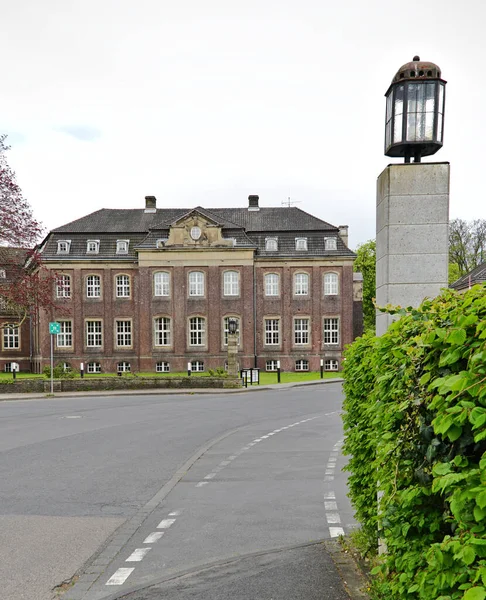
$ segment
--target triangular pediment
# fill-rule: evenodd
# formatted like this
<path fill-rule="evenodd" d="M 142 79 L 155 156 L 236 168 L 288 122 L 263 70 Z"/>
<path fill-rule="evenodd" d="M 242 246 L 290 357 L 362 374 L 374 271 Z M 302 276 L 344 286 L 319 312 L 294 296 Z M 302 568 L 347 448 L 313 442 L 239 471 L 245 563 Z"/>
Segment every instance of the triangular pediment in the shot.
<path fill-rule="evenodd" d="M 233 246 L 232 240 L 224 238 L 222 234 L 223 223 L 219 222 L 213 215 L 209 215 L 204 209 L 197 207 L 179 217 L 170 224 L 169 233 L 169 237 L 164 247 L 182 246 L 195 248 L 200 247 Z"/>

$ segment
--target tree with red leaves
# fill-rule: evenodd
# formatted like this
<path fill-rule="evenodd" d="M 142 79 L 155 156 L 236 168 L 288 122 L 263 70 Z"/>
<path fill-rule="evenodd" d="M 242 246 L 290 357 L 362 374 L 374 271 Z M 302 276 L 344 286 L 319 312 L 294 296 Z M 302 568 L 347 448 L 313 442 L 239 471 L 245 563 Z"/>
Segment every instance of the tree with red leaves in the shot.
<path fill-rule="evenodd" d="M 29 317 L 35 321 L 41 309 L 59 308 L 63 312 L 67 311 L 62 307 L 57 307 L 53 300 L 53 289 L 58 276 L 42 266 L 39 253 L 34 249 L 42 231 L 40 223 L 34 219 L 31 206 L 24 197 L 20 187 L 17 183 L 15 174 L 8 164 L 5 154 L 9 148 L 5 143 L 6 135 L 0 135 L 0 313 L 14 317 L 18 327 Z"/>

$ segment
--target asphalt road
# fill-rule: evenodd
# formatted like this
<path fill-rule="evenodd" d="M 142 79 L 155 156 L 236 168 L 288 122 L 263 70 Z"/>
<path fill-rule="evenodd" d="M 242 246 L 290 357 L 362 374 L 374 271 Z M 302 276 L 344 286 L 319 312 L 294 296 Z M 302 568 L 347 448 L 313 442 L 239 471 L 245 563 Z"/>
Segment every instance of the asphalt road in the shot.
<path fill-rule="evenodd" d="M 257 559 L 254 554 L 337 536 L 353 526 L 352 512 L 346 497 L 345 476 L 341 471 L 344 461 L 339 451 L 342 436 L 339 412 L 342 400 L 339 383 L 317 386 L 237 394 L 159 396 L 155 395 L 91 397 L 0 403 L 0 577 L 3 600 L 52 600 L 54 587 L 78 573 L 80 580 L 63 595 L 65 600 L 114 598 L 130 592 L 141 599 L 158 587 L 173 586 L 182 573 L 203 590 L 208 581 L 200 572 L 208 567 L 220 569 L 230 560 L 237 560 L 239 575 L 233 574 L 232 587 L 235 591 L 260 560 L 275 560 L 286 573 L 280 554 Z M 341 589 L 328 598 L 345 598 Z M 279 592 L 274 598 L 286 598 Z"/>

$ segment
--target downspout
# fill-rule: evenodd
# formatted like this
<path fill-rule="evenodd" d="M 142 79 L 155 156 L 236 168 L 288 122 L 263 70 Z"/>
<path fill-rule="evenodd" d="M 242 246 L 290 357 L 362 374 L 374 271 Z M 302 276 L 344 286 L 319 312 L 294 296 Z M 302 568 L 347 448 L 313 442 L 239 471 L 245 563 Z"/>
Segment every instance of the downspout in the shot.
<path fill-rule="evenodd" d="M 254 252 L 253 273 L 253 309 L 254 331 L 254 367 L 257 368 L 257 321 L 256 316 L 257 318 L 256 303 L 256 273 L 255 256 Z"/>

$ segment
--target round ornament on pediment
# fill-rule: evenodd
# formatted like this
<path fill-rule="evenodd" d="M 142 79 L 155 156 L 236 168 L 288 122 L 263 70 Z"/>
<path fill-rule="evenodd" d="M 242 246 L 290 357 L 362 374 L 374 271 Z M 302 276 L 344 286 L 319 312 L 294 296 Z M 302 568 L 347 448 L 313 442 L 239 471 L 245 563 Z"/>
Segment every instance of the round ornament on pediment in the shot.
<path fill-rule="evenodd" d="M 191 238 L 196 241 L 199 240 L 202 234 L 201 228 L 197 226 L 195 226 L 191 228 L 190 233 Z"/>

